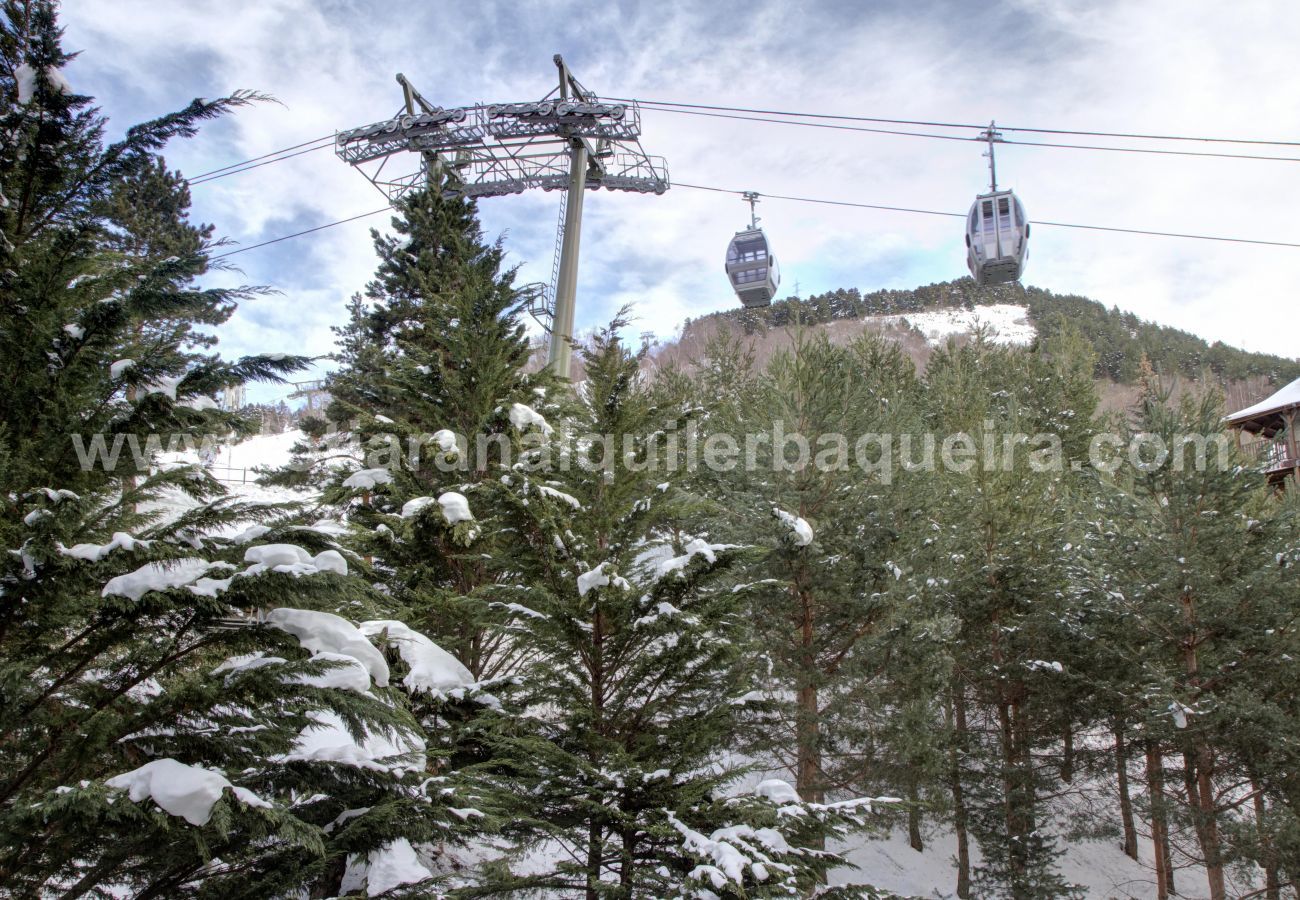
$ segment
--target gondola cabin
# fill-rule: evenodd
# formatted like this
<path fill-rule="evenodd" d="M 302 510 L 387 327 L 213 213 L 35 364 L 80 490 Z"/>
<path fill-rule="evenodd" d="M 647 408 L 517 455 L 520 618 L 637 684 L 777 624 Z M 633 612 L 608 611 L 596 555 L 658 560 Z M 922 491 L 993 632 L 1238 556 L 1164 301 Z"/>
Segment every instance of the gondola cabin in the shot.
<path fill-rule="evenodd" d="M 996 191 L 978 196 L 970 210 L 966 240 L 968 248 L 968 263 L 973 279 L 981 285 L 1015 282 L 1020 278 L 1027 260 L 1030 226 L 1021 203 L 1012 191 Z"/>
<path fill-rule="evenodd" d="M 762 230 L 754 227 L 736 233 L 727 249 L 725 269 L 732 286 L 745 308 L 763 307 L 770 305 L 779 286 L 779 271 L 776 259 Z"/>

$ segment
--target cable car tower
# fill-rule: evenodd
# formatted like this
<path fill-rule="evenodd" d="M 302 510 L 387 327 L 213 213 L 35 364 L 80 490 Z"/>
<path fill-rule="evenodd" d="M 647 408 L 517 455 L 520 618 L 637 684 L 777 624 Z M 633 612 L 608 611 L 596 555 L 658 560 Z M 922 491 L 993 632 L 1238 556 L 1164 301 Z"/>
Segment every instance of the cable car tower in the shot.
<path fill-rule="evenodd" d="M 401 73 L 396 77 L 404 92 L 404 106 L 390 119 L 336 134 L 336 155 L 361 171 L 392 202 L 428 184 L 443 184 L 443 194 L 471 199 L 517 193 L 533 188 L 566 191 L 559 235 L 557 265 L 553 273 L 549 365 L 561 377 L 569 377 L 584 190 L 600 188 L 662 195 L 670 186 L 665 159 L 648 155 L 639 144 L 641 125 L 638 106 L 603 100 L 580 84 L 557 53 L 558 86 L 537 102 L 486 104 L 446 109 L 429 103 Z M 412 171 L 399 162 L 413 154 L 419 165 Z"/>

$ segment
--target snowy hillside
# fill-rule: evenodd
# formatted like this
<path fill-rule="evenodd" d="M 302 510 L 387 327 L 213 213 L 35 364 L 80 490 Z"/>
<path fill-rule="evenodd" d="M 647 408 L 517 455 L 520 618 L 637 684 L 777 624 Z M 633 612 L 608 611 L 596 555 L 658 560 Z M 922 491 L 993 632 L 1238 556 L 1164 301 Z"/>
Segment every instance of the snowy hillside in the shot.
<path fill-rule="evenodd" d="M 230 493 L 243 500 L 264 503 L 302 502 L 311 498 L 311 494 L 280 487 L 269 487 L 258 484 L 259 471 L 282 468 L 291 462 L 293 445 L 304 439 L 304 433 L 297 429 L 278 434 L 256 435 L 241 441 L 217 446 L 208 459 L 202 459 L 197 449 L 161 454 L 158 462 L 162 466 L 203 464 L 214 478 L 222 482 Z M 192 506 L 189 499 L 176 494 L 164 506 L 180 509 Z"/>
<path fill-rule="evenodd" d="M 900 325 L 913 327 L 922 333 L 931 346 L 941 346 L 952 336 L 973 334 L 981 327 L 986 328 L 993 343 L 1016 346 L 1028 346 L 1038 334 L 1030 319 L 1028 307 L 1012 304 L 997 304 L 970 309 L 962 308 L 945 308 L 899 315 L 872 316 L 864 319 L 866 323 L 887 326 Z"/>
<path fill-rule="evenodd" d="M 162 454 L 161 461 L 165 464 L 196 464 L 201 462 L 208 466 L 220 481 L 243 481 L 245 472 L 250 482 L 255 476 L 253 469 L 282 467 L 290 463 L 293 445 L 305 438 L 302 431 L 294 429 L 278 434 L 256 435 L 240 441 L 217 445 L 215 454 L 209 459 L 201 461 L 199 451 L 192 449 L 181 452 Z"/>
<path fill-rule="evenodd" d="M 224 446 L 214 461 L 214 465 L 219 467 L 223 466 L 231 469 L 278 468 L 286 465 L 290 462 L 292 446 L 305 438 L 302 431 L 295 429 L 279 434 L 257 435 L 240 442 Z"/>

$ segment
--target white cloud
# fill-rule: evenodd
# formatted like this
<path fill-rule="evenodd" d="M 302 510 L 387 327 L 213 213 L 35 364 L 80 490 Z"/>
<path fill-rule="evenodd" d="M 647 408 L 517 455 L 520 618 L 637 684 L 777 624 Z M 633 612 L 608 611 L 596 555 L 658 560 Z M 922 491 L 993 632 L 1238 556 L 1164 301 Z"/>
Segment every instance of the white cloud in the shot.
<path fill-rule="evenodd" d="M 277 0 L 213 5 L 70 0 L 63 6 L 69 48 L 86 50 L 71 73 L 77 88 L 94 94 L 120 125 L 179 106 L 192 96 L 248 87 L 273 93 L 284 105 L 261 105 L 168 152 L 169 161 L 192 174 L 387 116 L 401 99 L 393 74 L 404 70 L 431 100 L 445 105 L 540 96 L 553 84 L 552 52 L 563 51 L 581 81 L 606 95 L 874 116 L 1134 132 L 1288 138 L 1300 133 L 1300 75 L 1289 62 L 1300 21 L 1267 1 L 1217 6 L 1174 2 L 1074 4 L 1029 0 L 997 6 L 750 3 L 743 7 L 590 3 L 458 5 L 455 13 L 417 3 L 361 4 Z M 963 212 L 987 176 L 978 144 L 794 127 L 645 111 L 644 147 L 667 157 L 674 181 L 771 193 Z M 1295 356 L 1300 309 L 1291 298 L 1300 280 L 1300 251 L 1038 227 L 1026 282 L 1095 299 L 1229 343 Z M 1300 163 L 1228 161 L 1006 146 L 998 154 L 1001 181 L 1017 188 L 1034 219 L 1300 241 L 1286 188 Z M 578 326 L 596 325 L 625 301 L 637 304 L 637 329 L 669 334 L 682 318 L 734 304 L 720 265 L 725 244 L 748 215 L 739 198 L 678 187 L 663 197 L 589 194 L 583 233 Z M 782 262 L 786 289 L 902 287 L 964 274 L 961 226 L 958 220 L 767 200 L 759 209 Z M 347 296 L 363 286 L 375 268 L 366 229 L 387 221 L 381 216 L 234 257 L 253 280 L 274 285 L 284 295 L 253 302 L 283 307 L 275 316 L 242 309 L 223 338 L 226 353 L 282 348 L 284 339 L 256 323 L 295 328 L 293 343 L 308 353 L 327 352 Z M 248 244 L 380 206 L 383 197 L 327 150 L 193 188 L 197 216 Z M 522 281 L 550 279 L 556 197 L 526 195 L 485 200 L 481 208 L 487 233 L 504 232 Z M 1195 144 L 1174 147 L 1300 156 L 1300 148 L 1245 148 Z M 1100 139 L 1021 134 L 1023 140 L 1096 144 Z"/>

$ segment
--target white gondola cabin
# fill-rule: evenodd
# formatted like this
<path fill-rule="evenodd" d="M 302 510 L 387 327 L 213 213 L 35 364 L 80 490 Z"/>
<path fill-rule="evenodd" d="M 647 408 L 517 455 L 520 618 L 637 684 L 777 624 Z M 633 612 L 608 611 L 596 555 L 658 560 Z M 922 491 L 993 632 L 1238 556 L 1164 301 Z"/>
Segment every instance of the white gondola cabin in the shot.
<path fill-rule="evenodd" d="M 737 295 L 746 308 L 762 307 L 770 305 L 779 286 L 779 267 L 762 229 L 752 228 L 737 233 L 729 244 L 726 257 L 726 272 Z"/>
<path fill-rule="evenodd" d="M 1001 133 L 997 131 L 994 121 L 978 137 L 987 142 L 988 148 L 986 155 L 989 161 L 990 192 L 978 195 L 967 218 L 966 244 L 968 249 L 968 267 L 977 284 L 984 285 L 1014 282 L 1021 277 L 1027 260 L 1030 225 L 1020 201 L 1011 190 L 998 190 L 995 156 L 995 144 L 1002 141 Z"/>
<path fill-rule="evenodd" d="M 1027 260 L 1030 226 L 1021 203 L 1011 190 L 992 192 L 978 196 L 971 208 L 967 223 L 968 266 L 975 281 L 981 285 L 1013 282 L 1020 278 Z"/>

